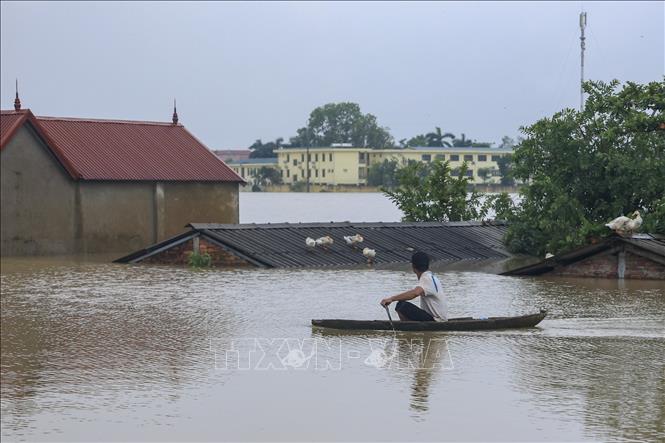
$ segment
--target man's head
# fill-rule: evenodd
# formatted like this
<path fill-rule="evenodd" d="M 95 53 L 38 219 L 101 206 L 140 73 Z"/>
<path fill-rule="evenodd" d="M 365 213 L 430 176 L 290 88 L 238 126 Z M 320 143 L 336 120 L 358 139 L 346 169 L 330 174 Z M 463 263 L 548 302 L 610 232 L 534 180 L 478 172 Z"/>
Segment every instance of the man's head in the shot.
<path fill-rule="evenodd" d="M 411 262 L 414 272 L 418 273 L 422 273 L 428 270 L 430 261 L 429 256 L 423 252 L 419 251 L 412 254 Z"/>

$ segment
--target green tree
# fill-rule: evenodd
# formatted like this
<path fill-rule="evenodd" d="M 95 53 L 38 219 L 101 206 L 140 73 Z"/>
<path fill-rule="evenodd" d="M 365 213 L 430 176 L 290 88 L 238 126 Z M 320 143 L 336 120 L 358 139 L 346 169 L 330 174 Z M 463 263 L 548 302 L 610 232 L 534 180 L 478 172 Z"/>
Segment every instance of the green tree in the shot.
<path fill-rule="evenodd" d="M 448 161 L 437 161 L 431 163 L 411 162 L 397 171 L 398 186 L 394 189 L 381 188 L 383 192 L 404 214 L 403 221 L 456 221 L 477 219 L 484 214 L 481 208 L 479 195 L 476 191 L 466 192 L 469 185 L 469 180 L 466 175 L 468 168 L 464 161 L 457 176 L 452 176 Z"/>
<path fill-rule="evenodd" d="M 665 211 L 663 200 L 665 193 L 665 131 L 659 128 L 665 117 L 665 81 L 640 84 L 629 82 L 621 87 L 616 80 L 609 83 L 599 82 L 585 82 L 583 87 L 588 96 L 583 112 L 567 108 L 522 130 L 526 137 L 517 148 L 514 155 L 513 176 L 527 184 L 522 190 L 523 201 L 512 217 L 506 240 L 511 250 L 541 256 L 546 252 L 556 253 L 586 243 L 589 238 L 610 233 L 603 224 L 616 217 L 639 209 L 643 215 L 645 228 L 663 232 Z"/>
<path fill-rule="evenodd" d="M 480 177 L 483 181 L 483 184 L 487 182 L 491 176 L 491 172 L 490 168 L 479 168 L 477 172 L 479 178 Z"/>
<path fill-rule="evenodd" d="M 376 116 L 362 113 L 359 104 L 348 102 L 331 103 L 318 107 L 311 112 L 307 126 L 297 130 L 297 135 L 291 138 L 291 146 L 297 147 L 308 146 L 329 146 L 335 143 L 349 143 L 355 147 L 368 147 L 377 148 L 390 147 L 394 145 L 394 140 L 389 132 L 389 128 L 379 126 Z"/>
<path fill-rule="evenodd" d="M 497 163 L 500 175 L 500 183 L 505 186 L 513 186 L 515 183 L 512 173 L 512 155 L 503 155 L 498 158 Z"/>
<path fill-rule="evenodd" d="M 440 127 L 435 127 L 435 131 L 425 135 L 427 142 L 427 147 L 452 147 L 452 142 L 455 138 L 454 134 L 450 133 L 443 133 Z M 450 142 L 446 140 L 450 138 Z"/>
<path fill-rule="evenodd" d="M 367 181 L 368 185 L 373 186 L 381 186 L 388 189 L 391 189 L 397 186 L 397 173 L 399 166 L 398 160 L 389 160 L 387 159 L 380 163 L 374 163 L 369 167 Z"/>
<path fill-rule="evenodd" d="M 280 171 L 274 167 L 262 166 L 257 172 L 255 180 L 255 184 L 261 188 L 272 185 L 278 185 L 283 183 L 282 177 Z"/>
<path fill-rule="evenodd" d="M 456 147 L 468 147 L 471 145 L 472 141 L 466 138 L 464 133 L 462 133 L 460 138 L 455 138 L 453 141 L 453 146 Z"/>
<path fill-rule="evenodd" d="M 426 136 L 427 135 L 421 134 L 413 137 L 409 139 L 406 145 L 408 147 L 421 147 L 428 146 L 428 140 Z"/>
<path fill-rule="evenodd" d="M 516 144 L 514 139 L 508 136 L 503 136 L 502 139 L 501 143 L 498 147 L 501 149 L 512 149 L 515 145 Z"/>
<path fill-rule="evenodd" d="M 249 158 L 273 158 L 277 156 L 274 150 L 278 149 L 282 146 L 283 138 L 278 138 L 273 142 L 269 142 L 264 145 L 260 139 L 255 141 L 248 149 L 252 151 L 250 154 Z"/>

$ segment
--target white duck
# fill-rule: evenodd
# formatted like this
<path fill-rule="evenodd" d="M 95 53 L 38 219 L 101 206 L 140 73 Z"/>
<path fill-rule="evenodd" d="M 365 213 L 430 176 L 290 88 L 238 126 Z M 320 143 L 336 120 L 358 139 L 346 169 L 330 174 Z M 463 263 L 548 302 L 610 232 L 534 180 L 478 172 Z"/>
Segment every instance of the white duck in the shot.
<path fill-rule="evenodd" d="M 641 226 L 643 221 L 640 215 L 639 211 L 635 211 L 632 215 L 636 217 L 634 218 L 627 223 L 626 222 L 625 230 L 629 233 L 631 234 L 637 232 Z"/>
<path fill-rule="evenodd" d="M 345 236 L 343 237 L 347 245 L 351 246 L 355 246 L 356 244 L 361 243 L 365 240 L 364 239 L 360 234 L 356 234 L 353 236 Z"/>
<path fill-rule="evenodd" d="M 320 246 L 326 249 L 334 243 L 334 240 L 329 236 L 327 235 L 319 238 L 315 241 L 317 246 Z"/>
<path fill-rule="evenodd" d="M 313 238 L 309 237 L 308 236 L 305 240 L 305 243 L 308 248 L 315 248 L 317 244 L 316 245 L 316 241 Z"/>
<path fill-rule="evenodd" d="M 376 256 L 376 251 L 373 249 L 368 248 L 364 248 L 363 251 L 363 257 L 364 255 L 367 259 L 369 264 L 373 263 L 374 260 Z"/>
<path fill-rule="evenodd" d="M 621 216 L 616 218 L 610 222 L 605 225 L 605 226 L 614 231 L 622 235 L 628 234 L 636 231 L 640 227 L 642 223 L 642 219 L 638 211 L 636 211 L 630 215 L 635 217 L 635 220 L 625 216 Z"/>

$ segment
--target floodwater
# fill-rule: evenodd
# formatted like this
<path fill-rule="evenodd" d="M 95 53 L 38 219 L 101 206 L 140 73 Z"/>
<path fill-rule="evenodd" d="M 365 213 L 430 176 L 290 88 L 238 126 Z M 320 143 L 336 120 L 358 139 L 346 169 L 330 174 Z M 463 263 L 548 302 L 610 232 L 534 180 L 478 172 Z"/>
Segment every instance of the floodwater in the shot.
<path fill-rule="evenodd" d="M 240 223 L 303 222 L 328 222 L 332 221 L 375 222 L 399 222 L 403 214 L 390 200 L 380 193 L 268 193 L 240 192 Z"/>
<path fill-rule="evenodd" d="M 413 286 L 416 277 L 405 271 L 365 270 L 350 271 L 204 270 L 158 266 L 108 264 L 108 258 L 2 259 L 1 430 L 2 440 L 81 441 L 220 441 L 433 441 L 438 440 L 665 441 L 665 290 L 663 282 L 503 277 L 480 273 L 444 272 L 439 275 L 445 286 L 452 316 L 514 315 L 548 309 L 548 318 L 536 329 L 507 331 L 451 333 L 333 332 L 310 327 L 311 318 L 385 319 L 386 313 L 377 303 L 382 297 Z M 264 209 L 280 215 L 270 221 L 283 221 L 281 210 L 263 201 Z"/>

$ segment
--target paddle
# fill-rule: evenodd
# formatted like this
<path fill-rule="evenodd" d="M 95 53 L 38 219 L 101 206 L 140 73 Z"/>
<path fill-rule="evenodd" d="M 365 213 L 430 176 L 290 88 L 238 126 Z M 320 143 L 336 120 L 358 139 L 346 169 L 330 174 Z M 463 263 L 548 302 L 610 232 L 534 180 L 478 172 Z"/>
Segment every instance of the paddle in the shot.
<path fill-rule="evenodd" d="M 387 313 L 389 320 L 389 321 L 394 332 L 395 332 L 394 324 L 393 323 L 390 312 L 389 311 L 389 307 L 386 305 L 382 305 L 385 309 Z"/>

